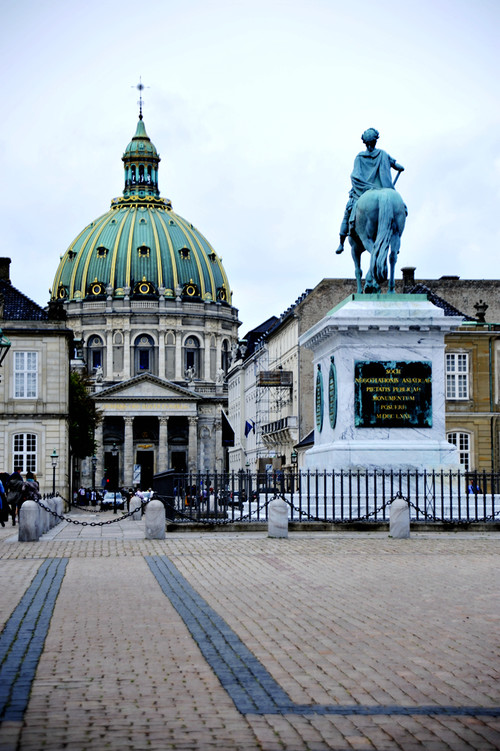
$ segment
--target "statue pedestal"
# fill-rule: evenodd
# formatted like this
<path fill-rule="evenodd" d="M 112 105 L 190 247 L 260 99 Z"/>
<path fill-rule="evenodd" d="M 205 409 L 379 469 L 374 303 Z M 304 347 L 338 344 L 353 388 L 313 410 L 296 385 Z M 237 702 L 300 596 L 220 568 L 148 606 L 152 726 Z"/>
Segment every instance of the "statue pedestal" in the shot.
<path fill-rule="evenodd" d="M 314 357 L 315 383 L 315 406 L 314 447 L 306 452 L 306 469 L 326 471 L 345 469 L 378 470 L 404 469 L 423 470 L 459 468 L 458 450 L 445 440 L 445 411 L 444 334 L 460 326 L 463 318 L 446 316 L 443 310 L 430 303 L 425 295 L 382 295 L 351 295 L 299 338 L 300 345 L 312 350 Z"/>

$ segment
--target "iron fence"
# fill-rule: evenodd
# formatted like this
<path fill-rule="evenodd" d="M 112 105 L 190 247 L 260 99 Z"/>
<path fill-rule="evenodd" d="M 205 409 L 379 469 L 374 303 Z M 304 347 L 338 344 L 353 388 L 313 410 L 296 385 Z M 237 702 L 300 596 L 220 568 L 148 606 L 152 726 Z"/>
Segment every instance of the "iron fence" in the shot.
<path fill-rule="evenodd" d="M 169 519 L 184 522 L 194 521 L 222 523 L 245 521 L 267 522 L 269 502 L 278 496 L 284 498 L 288 504 L 290 521 L 321 521 L 337 523 L 359 521 L 389 521 L 391 501 L 396 497 L 403 497 L 409 502 L 411 519 L 417 521 L 468 522 L 500 521 L 500 474 L 486 472 L 440 471 L 373 471 L 333 470 L 329 472 L 290 472 L 254 473 L 245 471 L 226 473 L 206 472 L 202 473 L 170 474 L 168 491 L 158 487 L 155 495 L 164 501 Z"/>

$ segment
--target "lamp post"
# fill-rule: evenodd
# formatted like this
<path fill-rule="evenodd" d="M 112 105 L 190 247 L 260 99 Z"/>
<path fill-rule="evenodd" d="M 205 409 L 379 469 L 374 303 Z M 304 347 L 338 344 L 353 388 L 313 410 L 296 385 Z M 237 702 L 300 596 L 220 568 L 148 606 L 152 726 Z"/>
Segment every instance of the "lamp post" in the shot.
<path fill-rule="evenodd" d="M 116 484 L 117 478 L 116 480 L 117 472 L 115 473 L 114 492 L 114 496 L 113 513 L 115 514 L 117 513 L 116 500 Z M 117 449 L 115 441 L 112 446 L 112 450 L 111 452 L 113 457 L 116 458 L 118 454 L 118 450 Z M 114 468 L 114 472 L 115 470 L 115 466 Z"/>
<path fill-rule="evenodd" d="M 294 449 L 291 454 L 292 474 L 292 489 L 294 492 L 295 488 L 295 474 L 297 469 L 298 455 L 297 451 Z"/>
<path fill-rule="evenodd" d="M 94 454 L 91 459 L 92 463 L 92 487 L 94 503 L 96 504 L 96 491 L 95 482 L 96 472 L 97 462 L 97 458 Z"/>
<path fill-rule="evenodd" d="M 53 480 L 52 495 L 55 496 L 55 480 L 56 470 L 58 459 L 59 458 L 56 449 L 54 449 L 51 455 L 51 460 L 53 472 Z"/>

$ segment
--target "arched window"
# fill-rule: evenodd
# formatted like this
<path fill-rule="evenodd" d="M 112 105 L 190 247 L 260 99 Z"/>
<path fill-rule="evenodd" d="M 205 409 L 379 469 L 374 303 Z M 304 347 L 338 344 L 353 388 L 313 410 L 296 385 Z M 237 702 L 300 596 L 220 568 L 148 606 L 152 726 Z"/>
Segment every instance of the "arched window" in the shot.
<path fill-rule="evenodd" d="M 459 452 L 459 462 L 467 472 L 471 467 L 471 443 L 470 434 L 459 432 L 449 432 L 447 435 L 447 441 L 457 447 Z"/>
<path fill-rule="evenodd" d="M 229 344 L 228 340 L 224 340 L 222 344 L 221 353 L 221 367 L 225 374 L 227 374 L 230 362 L 230 351 Z"/>
<path fill-rule="evenodd" d="M 104 349 L 103 342 L 100 336 L 96 335 L 93 335 L 89 337 L 87 345 L 87 361 L 89 374 L 95 374 L 98 369 L 103 369 L 104 359 L 103 355 Z"/>
<path fill-rule="evenodd" d="M 153 372 L 155 367 L 154 360 L 154 340 L 148 335 L 140 335 L 135 341 L 135 350 L 134 354 L 135 370 L 136 373 Z"/>
<path fill-rule="evenodd" d="M 190 372 L 194 378 L 198 378 L 200 373 L 200 345 L 198 340 L 195 336 L 190 336 L 185 340 L 184 347 L 184 367 L 185 373 Z"/>
<path fill-rule="evenodd" d="M 37 438 L 36 434 L 30 433 L 22 433 L 13 435 L 13 466 L 21 468 L 22 473 L 30 471 L 34 473 L 37 471 Z"/>

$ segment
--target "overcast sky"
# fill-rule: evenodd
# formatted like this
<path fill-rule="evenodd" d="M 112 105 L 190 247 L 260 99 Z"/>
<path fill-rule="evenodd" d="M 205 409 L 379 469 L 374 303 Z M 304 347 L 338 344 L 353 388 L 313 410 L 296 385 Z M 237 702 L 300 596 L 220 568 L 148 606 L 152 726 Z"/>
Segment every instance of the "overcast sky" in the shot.
<path fill-rule="evenodd" d="M 178 214 L 196 225 L 222 257 L 242 323 L 239 336 L 271 315 L 279 315 L 304 291 L 326 277 L 353 277 L 351 253 L 335 256 L 339 226 L 346 203 L 354 157 L 364 147 L 359 136 L 369 126 L 380 130 L 379 145 L 406 168 L 397 185 L 409 209 L 397 272 L 405 265 L 416 266 L 419 279 L 455 274 L 465 278 L 499 278 L 500 116 L 498 33 L 500 26 L 500 0 L 355 0 L 264 0 L 152 0 L 140 3 L 123 0 L 88 0 L 84 3 L 53 0 L 20 0 L 2 3 L 0 64 L 3 72 L 3 116 L 1 122 L 2 255 L 12 257 L 12 283 L 42 305 L 46 304 L 60 257 L 83 227 L 109 209 L 110 199 L 123 193 L 122 153 L 136 129 L 139 75 L 144 83 L 144 119 L 148 133 L 160 153 L 160 188 Z"/>

